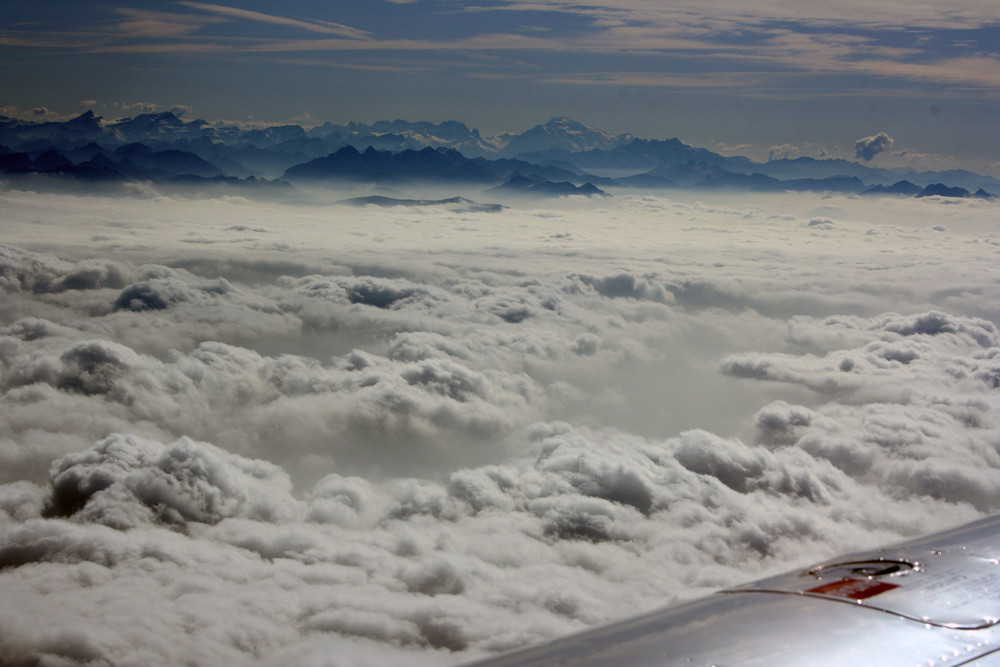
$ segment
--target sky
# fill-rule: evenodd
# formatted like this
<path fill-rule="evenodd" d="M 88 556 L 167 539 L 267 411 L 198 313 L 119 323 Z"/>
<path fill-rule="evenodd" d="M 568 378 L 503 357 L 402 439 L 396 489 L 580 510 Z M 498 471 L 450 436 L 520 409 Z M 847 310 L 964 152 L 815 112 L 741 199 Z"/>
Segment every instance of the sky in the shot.
<path fill-rule="evenodd" d="M 388 120 L 460 120 L 488 135 L 520 131 L 562 114 L 592 126 L 648 138 L 676 138 L 729 154 L 852 157 L 855 140 L 885 132 L 896 141 L 881 162 L 997 172 L 1000 138 L 994 123 L 1000 112 L 1000 4 L 975 0 L 830 0 L 826 2 L 687 0 L 665 3 L 652 0 L 485 0 L 478 2 L 361 0 L 218 3 L 158 0 L 147 2 L 49 0 L 39 3 L 6 3 L 0 14 L 0 105 L 8 115 L 37 119 L 67 117 L 88 108 L 110 118 L 173 108 L 210 121 L 304 123 Z"/>
<path fill-rule="evenodd" d="M 357 667 L 454 664 L 511 649 L 841 555 L 953 526 L 1000 510 L 1000 291 L 996 202 L 968 199 L 746 194 L 705 199 L 618 192 L 611 198 L 573 198 L 486 213 L 455 204 L 394 208 L 274 203 L 235 196 L 188 197 L 137 183 L 118 198 L 0 190 L 0 591 L 0 655 L 13 664 L 282 665 Z"/>

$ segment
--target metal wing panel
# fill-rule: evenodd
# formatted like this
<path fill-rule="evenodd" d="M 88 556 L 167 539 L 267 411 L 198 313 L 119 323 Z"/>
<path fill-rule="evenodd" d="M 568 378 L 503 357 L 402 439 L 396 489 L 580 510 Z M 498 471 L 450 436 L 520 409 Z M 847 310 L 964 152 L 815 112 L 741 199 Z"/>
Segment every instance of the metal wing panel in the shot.
<path fill-rule="evenodd" d="M 476 663 L 482 667 L 522 665 L 636 665 L 738 665 L 745 666 L 838 665 L 895 665 L 937 667 L 944 665 L 1000 664 L 1000 517 L 993 517 L 956 529 L 887 548 L 853 554 L 726 591 L 708 597 L 599 628 L 539 646 Z"/>

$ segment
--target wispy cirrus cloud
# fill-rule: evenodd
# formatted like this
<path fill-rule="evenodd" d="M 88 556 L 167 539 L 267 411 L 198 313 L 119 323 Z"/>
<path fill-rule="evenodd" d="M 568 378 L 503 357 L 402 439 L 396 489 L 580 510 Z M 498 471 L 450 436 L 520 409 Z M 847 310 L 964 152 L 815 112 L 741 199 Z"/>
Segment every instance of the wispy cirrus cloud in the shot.
<path fill-rule="evenodd" d="M 307 31 L 326 34 L 336 35 L 353 39 L 366 39 L 371 36 L 369 32 L 334 22 L 315 20 L 302 20 L 220 5 L 186 1 L 179 2 L 179 4 L 195 9 L 227 17 L 303 29 Z"/>
<path fill-rule="evenodd" d="M 533 0 L 529 2 L 501 2 L 467 7 L 465 11 L 555 11 L 573 14 L 585 14 L 613 24 L 651 24 L 699 27 L 747 26 L 777 21 L 801 23 L 816 26 L 848 25 L 872 27 L 893 27 L 904 26 L 928 28 L 966 29 L 1000 23 L 1000 6 L 967 0 L 944 4 L 938 0 L 889 0 L 875 4 L 861 0 L 832 0 L 828 2 L 803 4 L 794 0 L 750 0 L 736 4 L 722 0 L 681 0 L 664 4 L 655 0 Z"/>
<path fill-rule="evenodd" d="M 753 0 L 734 6 L 720 0 L 661 2 L 649 0 L 533 0 L 529 2 L 484 1 L 456 8 L 440 3 L 396 2 L 348 17 L 333 5 L 320 11 L 289 4 L 274 14 L 195 0 L 183 0 L 157 9 L 112 8 L 113 21 L 86 19 L 55 30 L 38 21 L 0 30 L 0 46 L 91 54 L 229 57 L 226 62 L 259 61 L 275 54 L 287 54 L 281 64 L 392 73 L 412 70 L 411 60 L 435 61 L 434 69 L 461 66 L 467 78 L 522 78 L 535 84 L 588 87 L 617 86 L 698 91 L 715 90 L 755 97 L 795 98 L 805 95 L 866 95 L 872 88 L 860 81 L 892 80 L 900 85 L 879 87 L 887 94 L 899 97 L 934 89 L 934 95 L 995 96 L 1000 86 L 1000 55 L 995 44 L 1000 25 L 1000 7 L 971 2 L 943 3 L 939 0 L 879 3 L 839 0 L 804 7 L 790 2 Z M 484 64 L 480 72 L 470 65 L 492 58 L 505 61 L 505 68 Z"/>
<path fill-rule="evenodd" d="M 201 30 L 208 24 L 219 21 L 219 18 L 192 15 L 173 12 L 163 12 L 125 8 L 120 8 L 116 11 L 124 18 L 115 24 L 115 31 L 136 39 L 156 39 L 173 38 L 192 34 Z"/>
<path fill-rule="evenodd" d="M 668 3 L 615 0 L 536 0 L 465 7 L 468 12 L 561 13 L 589 18 L 589 29 L 578 35 L 548 35 L 553 50 L 616 54 L 642 54 L 670 59 L 700 57 L 699 64 L 690 69 L 706 73 L 706 82 L 719 72 L 739 72 L 733 65 L 753 62 L 772 71 L 887 77 L 919 82 L 991 88 L 997 86 L 1000 58 L 993 35 L 1000 25 L 1000 6 L 983 7 L 981 3 L 963 2 L 943 6 L 935 0 L 881 3 L 877 6 L 848 0 L 804 6 L 788 2 L 752 2 L 735 5 L 722 1 Z M 677 77 L 656 75 L 663 69 L 651 66 L 644 79 L 652 86 L 670 85 Z M 563 73 L 554 79 L 568 82 L 586 77 Z M 601 75 L 586 83 L 602 83 Z"/>
<path fill-rule="evenodd" d="M 163 11 L 118 7 L 111 10 L 118 18 L 109 22 L 96 22 L 57 30 L 39 30 L 35 24 L 0 31 L 0 46 L 59 49 L 88 53 L 114 52 L 119 53 L 215 53 L 233 49 L 234 45 L 264 42 L 277 43 L 287 39 L 291 46 L 299 42 L 284 35 L 276 35 L 238 26 L 239 22 L 297 29 L 352 41 L 370 39 L 369 32 L 338 23 L 316 19 L 304 20 L 213 4 L 183 1 L 176 4 L 194 11 Z M 206 33 L 211 28 L 222 24 L 237 24 L 235 28 L 231 25 L 229 34 L 223 35 Z"/>

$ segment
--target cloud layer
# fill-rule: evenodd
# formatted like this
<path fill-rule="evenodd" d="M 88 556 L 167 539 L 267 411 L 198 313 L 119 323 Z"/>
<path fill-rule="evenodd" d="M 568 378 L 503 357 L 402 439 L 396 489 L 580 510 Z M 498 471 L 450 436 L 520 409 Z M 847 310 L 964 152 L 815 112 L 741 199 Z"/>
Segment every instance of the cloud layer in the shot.
<path fill-rule="evenodd" d="M 516 647 L 840 553 L 959 523 L 1000 508 L 1000 331 L 1000 296 L 993 282 L 995 204 L 979 201 L 821 199 L 803 196 L 710 203 L 639 197 L 492 213 L 282 206 L 233 199 L 193 201 L 150 194 L 117 200 L 3 192 L 5 242 L 0 257 L 0 653 L 16 662 L 144 664 L 449 664 Z M 39 228 L 59 229 L 60 241 L 41 246 Z"/>

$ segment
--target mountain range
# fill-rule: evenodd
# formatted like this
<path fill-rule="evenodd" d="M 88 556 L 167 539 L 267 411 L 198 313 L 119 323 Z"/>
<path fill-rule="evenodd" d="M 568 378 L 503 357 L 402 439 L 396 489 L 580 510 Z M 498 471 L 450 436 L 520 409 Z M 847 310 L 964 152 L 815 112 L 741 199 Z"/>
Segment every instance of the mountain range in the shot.
<path fill-rule="evenodd" d="M 256 185 L 263 183 L 300 184 L 340 180 L 380 183 L 429 181 L 493 187 L 501 191 L 540 195 L 603 194 L 608 187 L 730 189 L 748 191 L 804 190 L 907 196 L 990 197 L 989 192 L 1000 192 L 1000 180 L 964 170 L 919 172 L 915 170 L 880 168 L 846 160 L 803 158 L 757 162 L 743 156 L 727 156 L 683 143 L 678 139 L 647 139 L 590 128 L 568 118 L 557 117 L 524 132 L 488 137 L 458 121 L 435 123 L 398 120 L 340 125 L 328 123 L 307 128 L 292 124 L 247 129 L 234 125 L 213 125 L 203 120 L 186 121 L 172 112 L 152 113 L 110 121 L 88 111 L 68 121 L 33 122 L 0 116 L 0 173 L 23 180 L 37 174 L 87 183 L 135 180 Z"/>

